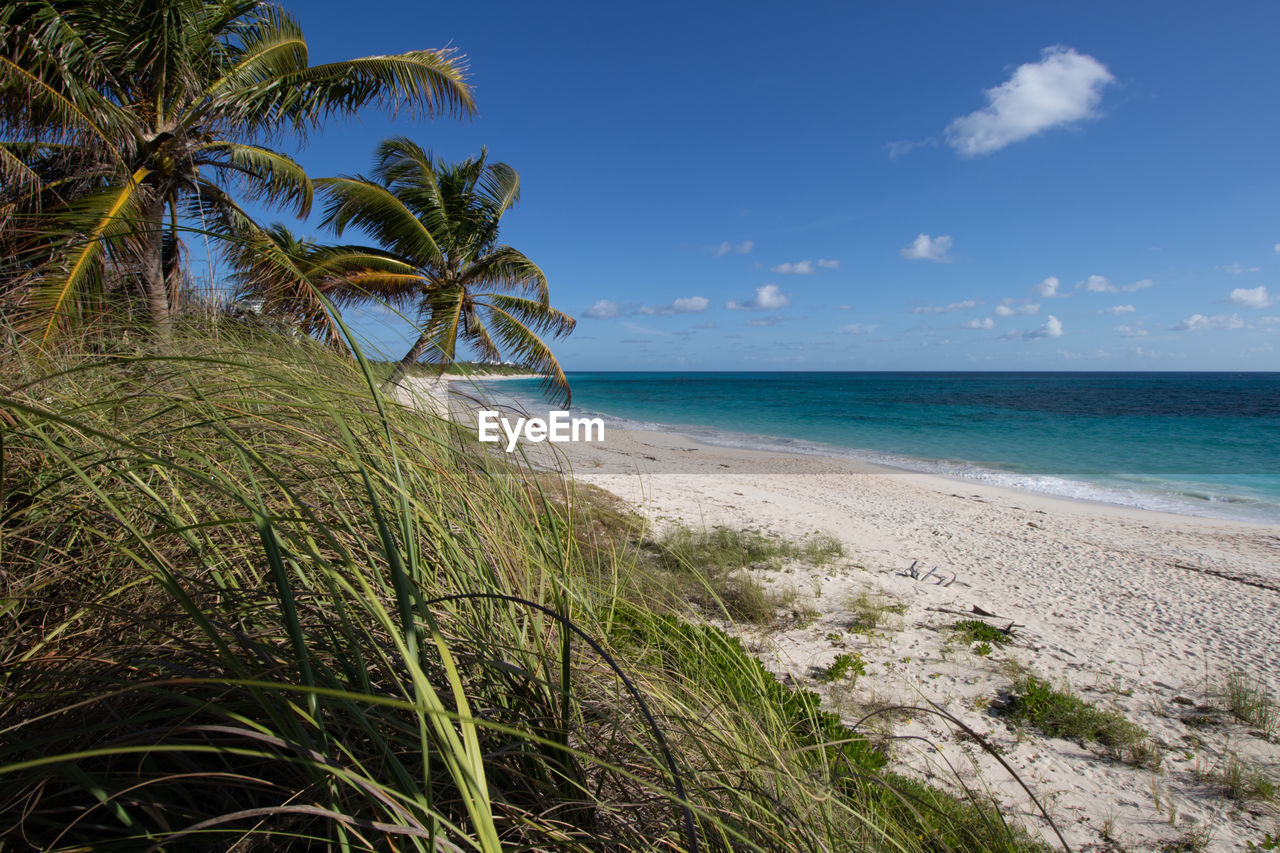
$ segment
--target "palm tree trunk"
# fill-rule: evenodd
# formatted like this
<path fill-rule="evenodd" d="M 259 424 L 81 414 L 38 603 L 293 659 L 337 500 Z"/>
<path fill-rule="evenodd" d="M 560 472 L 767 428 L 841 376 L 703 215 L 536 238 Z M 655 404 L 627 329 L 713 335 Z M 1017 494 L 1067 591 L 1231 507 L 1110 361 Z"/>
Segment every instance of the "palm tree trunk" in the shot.
<path fill-rule="evenodd" d="M 397 384 L 411 366 L 417 363 L 418 361 L 431 345 L 431 337 L 424 332 L 393 370 L 387 381 L 388 386 Z"/>
<path fill-rule="evenodd" d="M 140 237 L 140 270 L 143 288 L 152 322 L 153 334 L 157 342 L 163 345 L 170 341 L 172 328 L 169 294 L 163 262 L 163 241 L 162 237 L 164 206 L 162 199 L 157 199 L 145 205 L 142 224 L 143 231 Z"/>

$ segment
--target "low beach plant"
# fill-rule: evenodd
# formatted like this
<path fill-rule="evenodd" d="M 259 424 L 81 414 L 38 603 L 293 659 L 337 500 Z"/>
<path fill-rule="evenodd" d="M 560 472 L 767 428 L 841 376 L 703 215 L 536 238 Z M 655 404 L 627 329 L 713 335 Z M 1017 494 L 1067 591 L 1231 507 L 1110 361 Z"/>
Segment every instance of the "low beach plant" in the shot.
<path fill-rule="evenodd" d="M 966 643 L 986 643 L 992 646 L 1002 646 L 1010 644 L 1013 640 L 1011 634 L 986 622 L 976 619 L 965 619 L 957 622 L 951 626 L 951 631 Z"/>
<path fill-rule="evenodd" d="M 1104 710 L 1084 700 L 1066 687 L 1056 687 L 1046 679 L 1031 673 L 1023 673 L 1014 682 L 1003 704 L 992 708 L 1015 724 L 1024 724 L 1036 729 L 1046 736 L 1074 740 L 1082 744 L 1098 743 L 1108 748 L 1114 756 L 1142 763 L 1149 751 L 1146 747 L 1148 736 L 1144 730 L 1118 712 Z"/>

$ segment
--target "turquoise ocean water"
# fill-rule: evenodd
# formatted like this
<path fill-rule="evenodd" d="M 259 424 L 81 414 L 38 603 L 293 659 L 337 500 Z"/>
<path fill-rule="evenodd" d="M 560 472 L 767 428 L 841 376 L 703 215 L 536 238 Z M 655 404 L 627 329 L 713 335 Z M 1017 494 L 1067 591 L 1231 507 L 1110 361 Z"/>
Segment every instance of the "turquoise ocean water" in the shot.
<path fill-rule="evenodd" d="M 575 412 L 604 416 L 607 424 L 625 428 L 668 429 L 716 444 L 852 457 L 908 469 L 1062 496 L 1189 514 L 1280 524 L 1280 373 L 583 373 L 569 373 Z M 512 380 L 488 386 L 500 397 L 513 396 L 531 408 L 547 406 L 537 398 L 537 380 Z"/>

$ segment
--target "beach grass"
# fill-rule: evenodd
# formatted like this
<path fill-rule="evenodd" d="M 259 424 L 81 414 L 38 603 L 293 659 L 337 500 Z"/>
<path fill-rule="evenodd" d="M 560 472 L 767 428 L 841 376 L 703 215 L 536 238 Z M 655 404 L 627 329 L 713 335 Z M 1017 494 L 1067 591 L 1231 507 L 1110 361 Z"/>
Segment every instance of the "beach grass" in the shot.
<path fill-rule="evenodd" d="M 1226 710 L 1239 721 L 1255 728 L 1268 737 L 1274 736 L 1280 728 L 1280 710 L 1265 684 L 1260 680 L 1243 671 L 1236 670 L 1229 673 L 1223 681 L 1218 691 L 1221 700 Z"/>
<path fill-rule="evenodd" d="M 785 688 L 723 630 L 696 624 L 650 596 L 640 577 L 653 568 L 634 518 L 604 497 L 557 477 L 531 473 L 477 451 L 473 437 L 446 421 L 397 407 L 380 397 L 376 372 L 311 343 L 247 328 L 178 329 L 166 355 L 120 343 L 111 353 L 7 357 L 0 373 L 0 657 L 0 833 L 39 849 L 623 850 L 1032 850 L 1039 846 L 980 798 L 952 795 L 887 772 L 883 755 L 808 692 Z M 834 553 L 828 544 L 781 551 L 758 537 L 717 534 L 709 545 L 690 535 L 668 553 L 758 562 Z"/>

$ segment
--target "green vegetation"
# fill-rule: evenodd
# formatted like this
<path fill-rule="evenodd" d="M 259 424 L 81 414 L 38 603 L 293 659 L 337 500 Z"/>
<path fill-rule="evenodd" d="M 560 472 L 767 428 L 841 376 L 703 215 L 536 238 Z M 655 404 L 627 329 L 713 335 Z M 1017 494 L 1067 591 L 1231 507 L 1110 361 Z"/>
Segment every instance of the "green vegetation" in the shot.
<path fill-rule="evenodd" d="M 732 570 L 752 567 L 777 569 L 792 559 L 820 566 L 844 555 L 843 545 L 833 537 L 820 534 L 799 543 L 784 539 L 766 536 L 758 531 L 744 531 L 721 527 L 699 529 L 678 525 L 669 529 L 658 543 L 657 556 L 659 563 L 668 567 L 691 566 L 713 567 L 717 570 Z"/>
<path fill-rule="evenodd" d="M 957 622 L 951 626 L 951 630 L 966 643 L 986 643 L 992 646 L 1002 646 L 1010 644 L 1013 639 L 1011 635 L 1003 630 L 977 619 L 965 619 Z"/>
<path fill-rule="evenodd" d="M 1066 688 L 1058 689 L 1046 680 L 1030 673 L 1023 673 L 1014 681 L 1005 704 L 998 711 L 1012 721 L 1032 726 L 1048 736 L 1074 740 L 1082 744 L 1098 743 L 1108 748 L 1115 757 L 1134 760 L 1140 763 L 1148 757 L 1147 732 L 1117 712 L 1103 710 L 1079 697 Z"/>
<path fill-rule="evenodd" d="M 786 689 L 724 632 L 691 623 L 643 595 L 648 550 L 633 544 L 635 517 L 550 475 L 531 476 L 480 453 L 450 424 L 385 405 L 362 368 L 307 342 L 234 327 L 203 335 L 180 326 L 165 359 L 141 351 L 49 361 L 7 358 L 0 379 L 4 678 L 0 688 L 0 803 L 9 804 L 5 827 L 40 849 L 134 849 L 141 845 L 206 847 L 432 849 L 439 843 L 477 849 L 691 849 L 684 805 L 703 849 L 1033 850 L 980 799 L 958 798 L 884 771 L 885 758 L 807 692 Z"/>
<path fill-rule="evenodd" d="M 1274 735 L 1280 722 L 1280 712 L 1265 684 L 1241 671 L 1232 671 L 1226 678 L 1219 692 L 1225 708 L 1238 720 L 1257 729 L 1267 736 Z"/>
<path fill-rule="evenodd" d="M 847 608 L 854 619 L 848 630 L 870 634 L 883 625 L 888 615 L 902 616 L 907 611 L 907 605 L 884 593 L 862 590 L 847 602 Z"/>
<path fill-rule="evenodd" d="M 1205 779 L 1212 782 L 1222 791 L 1223 795 L 1238 802 L 1258 801 L 1265 802 L 1277 799 L 1277 784 L 1259 769 L 1251 765 L 1234 752 L 1228 752 L 1223 759 L 1220 767 L 1206 775 Z"/>
<path fill-rule="evenodd" d="M 817 679 L 823 683 L 836 683 L 848 680 L 855 683 L 857 678 L 866 674 L 865 663 L 860 654 L 856 652 L 837 654 L 832 663 L 820 672 Z"/>

